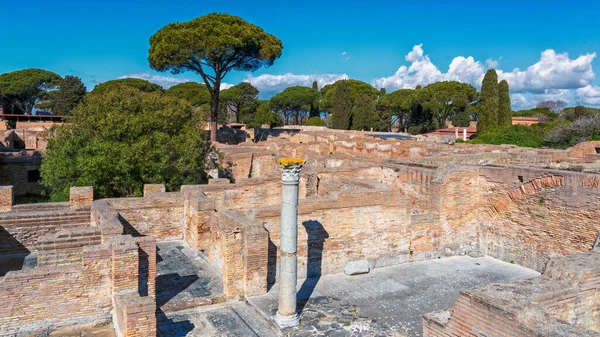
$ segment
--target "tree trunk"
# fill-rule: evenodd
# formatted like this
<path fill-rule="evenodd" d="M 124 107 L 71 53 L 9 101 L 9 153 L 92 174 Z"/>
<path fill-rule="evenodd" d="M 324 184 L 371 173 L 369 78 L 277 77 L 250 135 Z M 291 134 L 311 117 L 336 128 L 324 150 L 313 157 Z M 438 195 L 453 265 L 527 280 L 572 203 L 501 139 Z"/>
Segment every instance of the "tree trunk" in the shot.
<path fill-rule="evenodd" d="M 211 95 L 211 110 L 210 131 L 210 139 L 213 143 L 217 141 L 217 126 L 218 122 L 219 94 L 219 88 L 215 87 Z"/>

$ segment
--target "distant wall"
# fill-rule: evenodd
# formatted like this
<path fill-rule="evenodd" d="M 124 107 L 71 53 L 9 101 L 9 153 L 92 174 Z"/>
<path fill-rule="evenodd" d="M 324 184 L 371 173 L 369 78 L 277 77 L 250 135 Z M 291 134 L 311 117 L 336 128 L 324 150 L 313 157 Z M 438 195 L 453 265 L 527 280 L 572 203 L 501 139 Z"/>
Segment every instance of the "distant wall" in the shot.
<path fill-rule="evenodd" d="M 0 184 L 5 185 L 12 185 L 14 195 L 17 196 L 28 194 L 40 195 L 42 188 L 40 184 L 40 171 L 42 156 L 0 156 Z"/>

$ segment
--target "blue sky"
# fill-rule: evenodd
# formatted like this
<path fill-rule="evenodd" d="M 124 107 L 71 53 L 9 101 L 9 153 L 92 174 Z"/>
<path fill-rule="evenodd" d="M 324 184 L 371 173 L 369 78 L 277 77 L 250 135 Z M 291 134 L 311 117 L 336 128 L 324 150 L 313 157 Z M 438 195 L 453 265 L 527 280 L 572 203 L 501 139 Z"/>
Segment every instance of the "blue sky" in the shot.
<path fill-rule="evenodd" d="M 478 85 L 482 74 L 489 66 L 498 69 L 501 78 L 506 78 L 511 85 L 514 108 L 527 107 L 545 99 L 563 99 L 572 104 L 600 105 L 600 86 L 595 74 L 600 68 L 595 52 L 600 52 L 600 29 L 597 24 L 600 6 L 596 1 L 453 1 L 299 1 L 295 2 L 277 1 L 79 1 L 18 1 L 0 0 L 0 8 L 3 13 L 1 26 L 0 73 L 33 67 L 47 69 L 63 75 L 73 74 L 82 78 L 89 89 L 100 82 L 125 76 L 146 77 L 166 86 L 185 80 L 201 81 L 199 77 L 191 73 L 176 75 L 153 72 L 147 64 L 148 39 L 159 29 L 169 23 L 188 20 L 213 12 L 224 12 L 240 16 L 280 38 L 284 45 L 283 56 L 271 67 L 251 74 L 231 73 L 224 81 L 231 85 L 247 79 L 260 88 L 263 99 L 289 85 L 305 84 L 316 79 L 322 85 L 340 78 L 350 77 L 392 90 L 438 80 L 455 79 Z"/>

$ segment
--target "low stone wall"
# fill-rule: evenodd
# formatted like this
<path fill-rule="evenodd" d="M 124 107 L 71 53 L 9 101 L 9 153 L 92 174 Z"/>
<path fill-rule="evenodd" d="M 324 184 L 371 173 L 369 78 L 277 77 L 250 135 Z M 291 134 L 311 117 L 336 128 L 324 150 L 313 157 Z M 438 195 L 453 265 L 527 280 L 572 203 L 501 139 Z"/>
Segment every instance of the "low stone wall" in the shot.
<path fill-rule="evenodd" d="M 54 234 L 62 230 L 73 229 L 85 227 L 90 225 L 90 211 L 88 207 L 75 210 L 65 209 L 51 210 L 29 211 L 0 213 L 0 253 L 34 252 L 37 248 L 37 242 L 41 237 Z"/>
<path fill-rule="evenodd" d="M 108 202 L 120 215 L 123 225 L 127 227 L 125 232 L 131 234 L 152 235 L 158 240 L 183 240 L 184 236 L 184 224 L 185 220 L 184 213 L 184 200 L 182 192 L 171 192 L 167 193 L 156 193 L 144 198 L 130 198 L 108 199 Z"/>
<path fill-rule="evenodd" d="M 74 263 L 79 263 L 82 261 L 84 248 L 88 246 L 99 245 L 101 242 L 101 231 L 99 227 L 84 227 L 68 230 L 63 230 L 56 233 L 40 237 L 36 244 L 36 249 L 38 253 L 37 258 L 37 267 L 58 266 Z"/>
<path fill-rule="evenodd" d="M 41 268 L 24 271 L 12 271 L 0 279 L 0 314 L 0 335 L 10 335 L 22 331 L 40 330 L 51 325 L 62 326 L 104 321 L 109 320 L 112 307 L 111 300 L 111 249 L 96 246 L 84 248 L 81 264 L 58 268 Z"/>
<path fill-rule="evenodd" d="M 512 283 L 487 286 L 483 288 L 461 292 L 452 310 L 447 310 L 423 315 L 423 337 L 481 336 L 497 337 L 506 336 L 562 336 L 569 337 L 600 336 L 600 326 L 597 318 L 598 306 L 600 302 L 600 266 L 598 262 L 600 257 L 597 252 L 590 252 L 554 259 L 542 277 L 519 281 Z"/>

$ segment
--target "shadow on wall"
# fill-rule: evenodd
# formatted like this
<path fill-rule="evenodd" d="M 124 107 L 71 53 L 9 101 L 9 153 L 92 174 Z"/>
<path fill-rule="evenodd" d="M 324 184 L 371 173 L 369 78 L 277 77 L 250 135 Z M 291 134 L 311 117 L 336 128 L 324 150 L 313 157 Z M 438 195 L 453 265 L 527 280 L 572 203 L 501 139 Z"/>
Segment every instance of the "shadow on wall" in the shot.
<path fill-rule="evenodd" d="M 26 262 L 26 258 L 31 252 L 17 240 L 5 229 L 0 226 L 0 277 L 5 276 L 9 271 L 22 270 Z"/>
<path fill-rule="evenodd" d="M 320 278 L 322 271 L 322 261 L 324 245 L 325 240 L 329 237 L 328 233 L 319 221 L 310 220 L 302 223 L 307 233 L 307 276 L 297 294 L 297 302 L 298 300 L 297 310 L 298 314 L 301 314 L 316 286 Z"/>

